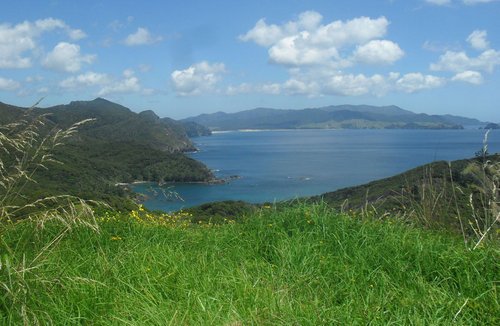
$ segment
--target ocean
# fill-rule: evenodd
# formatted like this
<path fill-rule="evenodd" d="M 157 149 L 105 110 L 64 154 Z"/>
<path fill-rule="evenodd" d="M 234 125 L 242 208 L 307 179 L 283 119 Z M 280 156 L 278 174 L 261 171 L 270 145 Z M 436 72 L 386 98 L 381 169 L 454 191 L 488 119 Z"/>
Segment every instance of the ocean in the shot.
<path fill-rule="evenodd" d="M 148 199 L 143 203 L 148 209 L 171 211 L 214 201 L 231 200 L 242 200 L 254 203 L 272 202 L 319 194 L 391 176 L 423 164 L 438 160 L 448 161 L 473 157 L 483 146 L 484 130 L 472 129 L 463 130 L 289 130 L 224 132 L 193 139 L 199 151 L 188 155 L 202 162 L 212 169 L 217 177 L 224 178 L 236 175 L 240 177 L 225 184 L 167 184 L 160 187 L 154 184 L 137 184 L 133 186 L 133 191 L 145 194 Z M 494 130 L 489 133 L 488 148 L 489 153 L 500 152 L 500 130 Z"/>

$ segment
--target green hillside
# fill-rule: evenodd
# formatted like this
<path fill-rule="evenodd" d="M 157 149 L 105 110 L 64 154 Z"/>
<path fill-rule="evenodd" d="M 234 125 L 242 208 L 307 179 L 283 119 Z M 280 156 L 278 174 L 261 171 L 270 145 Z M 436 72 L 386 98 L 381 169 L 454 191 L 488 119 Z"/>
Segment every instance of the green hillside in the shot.
<path fill-rule="evenodd" d="M 465 126 L 476 126 L 486 124 L 478 120 L 448 115 L 438 115 L 418 114 L 400 108 L 396 106 L 385 106 L 381 107 L 365 105 L 340 105 L 317 108 L 310 108 L 299 110 L 282 110 L 266 108 L 260 108 L 233 113 L 218 112 L 211 114 L 204 114 L 194 117 L 188 118 L 182 121 L 195 122 L 205 126 L 212 130 L 262 129 L 298 129 L 302 128 L 323 129 L 327 128 L 348 129 L 361 129 L 365 128 L 380 129 L 459 129 Z"/>
<path fill-rule="evenodd" d="M 151 111 L 147 111 L 137 114 L 133 112 L 129 109 L 120 105 L 101 98 L 98 98 L 92 101 L 76 101 L 69 104 L 34 110 L 40 114 L 49 114 L 46 118 L 63 128 L 68 127 L 76 122 L 91 118 L 95 119 L 95 122 L 86 126 L 80 130 L 80 134 L 103 140 L 110 142 L 117 141 L 127 141 L 147 146 L 164 151 L 174 152 L 191 151 L 195 149 L 193 145 L 187 136 L 185 130 L 177 124 L 166 120 L 162 120 Z"/>
<path fill-rule="evenodd" d="M 29 109 L 0 104 L 0 126 L 23 118 L 28 122 L 41 116 L 40 139 L 45 135 L 53 134 L 55 130 L 68 128 L 79 121 L 94 119 L 79 127 L 76 134 L 54 150 L 54 159 L 62 164 L 47 163 L 46 169 L 38 169 L 34 177 L 37 182 L 24 191 L 29 198 L 37 198 L 60 194 L 69 194 L 88 199 L 103 199 L 117 208 L 133 207 L 123 198 L 130 197 L 126 190 L 116 186 L 117 183 L 140 181 L 169 182 L 208 182 L 214 178 L 210 170 L 201 163 L 186 156 L 182 152 L 196 150 L 182 123 L 167 119 L 161 119 L 150 110 L 137 114 L 120 105 L 99 98 L 92 101 L 80 101 L 54 107 Z M 8 160 L 7 154 L 2 151 L 2 161 Z"/>
<path fill-rule="evenodd" d="M 397 215 L 404 219 L 420 222 L 427 226 L 451 228 L 455 230 L 460 230 L 460 216 L 468 223 L 478 221 L 482 227 L 485 222 L 484 207 L 489 205 L 488 201 L 497 206 L 500 195 L 498 187 L 500 180 L 500 153 L 490 156 L 449 162 L 439 161 L 417 167 L 398 175 L 357 186 L 346 188 L 312 197 L 313 201 L 324 201 L 336 209 L 345 211 L 354 210 L 374 211 L 378 217 L 387 212 L 393 216 Z"/>

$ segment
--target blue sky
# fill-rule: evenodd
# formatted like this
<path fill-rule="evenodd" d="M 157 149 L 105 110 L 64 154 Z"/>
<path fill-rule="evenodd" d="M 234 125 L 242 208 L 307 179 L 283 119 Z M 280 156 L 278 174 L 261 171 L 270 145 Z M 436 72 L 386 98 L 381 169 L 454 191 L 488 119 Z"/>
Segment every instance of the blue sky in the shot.
<path fill-rule="evenodd" d="M 315 1 L 311 0 L 191 1 L 62 1 L 17 1 L 3 2 L 0 12 L 0 101 L 27 107 L 43 97 L 42 107 L 78 100 L 89 100 L 99 96 L 120 103 L 136 111 L 151 109 L 163 117 L 182 118 L 199 114 L 220 111 L 232 112 L 259 107 L 294 109 L 342 104 L 396 105 L 413 111 L 434 114 L 456 114 L 500 123 L 500 0 L 385 0 Z"/>

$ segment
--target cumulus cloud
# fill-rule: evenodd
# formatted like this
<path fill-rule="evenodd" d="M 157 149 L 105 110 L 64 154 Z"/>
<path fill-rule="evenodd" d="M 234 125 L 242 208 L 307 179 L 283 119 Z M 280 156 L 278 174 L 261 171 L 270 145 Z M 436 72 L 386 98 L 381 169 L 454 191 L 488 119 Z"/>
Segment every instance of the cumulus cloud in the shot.
<path fill-rule="evenodd" d="M 114 76 L 104 73 L 93 72 L 91 71 L 64 79 L 59 83 L 59 87 L 69 90 L 81 90 L 85 88 L 97 88 L 96 92 L 98 96 L 104 96 L 112 94 L 136 93 L 140 92 L 144 95 L 152 94 L 151 90 L 142 88 L 140 81 L 135 75 L 134 71 L 130 69 L 125 69 L 120 77 Z"/>
<path fill-rule="evenodd" d="M 16 81 L 11 79 L 7 79 L 2 77 L 0 77 L 0 91 L 12 91 L 17 89 L 20 87 L 20 83 Z"/>
<path fill-rule="evenodd" d="M 204 61 L 193 65 L 183 70 L 176 70 L 171 73 L 171 81 L 174 89 L 179 96 L 187 96 L 198 95 L 207 92 L 213 91 L 215 86 L 220 80 L 222 74 L 226 71 L 224 63 L 211 63 Z"/>
<path fill-rule="evenodd" d="M 81 30 L 77 29 L 73 29 L 67 25 L 64 21 L 52 18 L 47 18 L 32 22 L 26 21 L 15 25 L 7 24 L 0 24 L 0 68 L 29 68 L 32 64 L 32 54 L 38 47 L 37 40 L 42 34 L 50 32 L 57 29 L 65 31 L 71 41 L 83 38 L 87 35 Z"/>
<path fill-rule="evenodd" d="M 492 49 L 482 52 L 478 57 L 470 57 L 463 51 L 459 52 L 451 51 L 447 51 L 442 55 L 440 57 L 438 62 L 430 65 L 430 69 L 436 71 L 440 71 L 463 72 L 469 70 L 474 70 L 485 71 L 490 73 L 494 71 L 495 67 L 500 64 L 500 52 Z"/>
<path fill-rule="evenodd" d="M 424 75 L 420 73 L 408 73 L 403 76 L 396 81 L 396 88 L 403 91 L 408 93 L 412 93 L 423 90 L 428 89 L 437 88 L 443 86 L 447 81 L 443 78 L 431 75 Z"/>
<path fill-rule="evenodd" d="M 358 46 L 354 53 L 354 57 L 356 61 L 368 64 L 391 64 L 397 61 L 403 57 L 404 53 L 399 46 L 395 43 L 391 41 L 385 40 L 373 40 L 363 45 Z"/>
<path fill-rule="evenodd" d="M 160 36 L 154 36 L 150 33 L 148 29 L 141 27 L 139 27 L 136 32 L 129 35 L 127 37 L 124 41 L 124 42 L 127 46 L 131 46 L 148 45 L 156 43 L 162 41 L 163 38 Z"/>
<path fill-rule="evenodd" d="M 472 47 L 477 50 L 485 50 L 489 47 L 489 43 L 486 38 L 487 38 L 487 32 L 484 30 L 475 30 L 468 36 L 467 41 L 471 46 Z"/>
<path fill-rule="evenodd" d="M 42 62 L 42 64 L 44 67 L 58 71 L 67 72 L 76 72 L 80 70 L 83 64 L 91 64 L 95 60 L 96 56 L 94 55 L 82 55 L 80 52 L 80 46 L 75 44 L 64 42 L 59 42 L 54 48 L 51 52 L 49 52 Z"/>
<path fill-rule="evenodd" d="M 232 85 L 227 87 L 226 92 L 227 95 L 235 95 L 240 94 L 251 93 L 255 92 L 255 87 L 252 85 L 248 83 L 243 83 L 238 85 L 232 86 Z"/>
<path fill-rule="evenodd" d="M 419 73 L 410 73 L 403 75 L 393 72 L 385 75 L 379 74 L 368 75 L 360 73 L 359 74 L 345 73 L 341 71 L 325 69 L 308 69 L 306 72 L 301 69 L 295 69 L 290 72 L 290 78 L 281 84 L 272 84 L 274 92 L 267 92 L 267 94 L 303 95 L 311 97 L 315 97 L 328 95 L 339 96 L 362 96 L 366 95 L 377 96 L 382 96 L 390 92 L 397 92 L 414 93 L 419 91 L 442 87 L 446 84 L 446 79 L 441 77 L 430 75 L 426 75 Z M 238 86 L 228 88 L 228 94 L 233 95 L 241 93 L 266 93 L 261 85 L 242 84 Z"/>
<path fill-rule="evenodd" d="M 118 94 L 140 92 L 142 89 L 139 79 L 135 76 L 133 70 L 128 69 L 123 72 L 123 78 L 111 82 L 100 90 L 98 94 L 99 96 L 103 96 L 111 94 Z"/>
<path fill-rule="evenodd" d="M 79 88 L 83 86 L 86 87 L 92 86 L 103 85 L 108 84 L 111 80 L 110 76 L 106 74 L 93 72 L 86 72 L 88 73 L 81 74 L 77 76 L 73 76 L 63 80 L 59 84 L 60 87 L 67 88 Z"/>
<path fill-rule="evenodd" d="M 465 72 L 458 73 L 450 80 L 455 81 L 457 81 L 466 82 L 471 84 L 478 85 L 483 83 L 483 78 L 481 73 L 476 71 L 463 71 Z"/>
<path fill-rule="evenodd" d="M 69 37 L 73 40 L 76 41 L 84 38 L 87 37 L 86 33 L 79 29 L 74 29 L 76 30 L 70 30 L 68 33 Z"/>
<path fill-rule="evenodd" d="M 253 42 L 268 49 L 269 57 L 273 63 L 291 66 L 316 65 L 327 65 L 331 67 L 343 68 L 353 65 L 353 50 L 359 49 L 358 59 L 370 64 L 384 64 L 391 63 L 401 58 L 403 52 L 395 42 L 381 39 L 386 34 L 389 22 L 385 17 L 374 18 L 360 17 L 345 21 L 338 20 L 326 24 L 322 24 L 323 17 L 315 11 L 307 11 L 300 14 L 297 19 L 280 25 L 266 23 L 265 19 L 260 19 L 250 31 L 238 37 L 241 41 Z M 383 54 L 384 49 L 391 52 L 388 54 Z"/>
<path fill-rule="evenodd" d="M 240 35 L 239 39 L 243 41 L 252 41 L 261 46 L 266 46 L 264 47 L 270 46 L 279 40 L 284 36 L 282 32 L 280 27 L 276 25 L 268 25 L 265 21 L 265 19 L 260 19 L 253 28 L 244 35 Z"/>

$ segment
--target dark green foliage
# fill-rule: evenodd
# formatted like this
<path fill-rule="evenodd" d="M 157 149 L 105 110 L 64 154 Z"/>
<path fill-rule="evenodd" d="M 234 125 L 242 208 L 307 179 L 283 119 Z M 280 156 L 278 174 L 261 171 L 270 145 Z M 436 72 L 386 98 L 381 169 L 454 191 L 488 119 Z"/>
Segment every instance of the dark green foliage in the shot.
<path fill-rule="evenodd" d="M 168 119 L 159 119 L 151 110 L 137 114 L 122 106 L 102 99 L 87 102 L 72 102 L 68 105 L 62 105 L 44 109 L 31 110 L 0 104 L 0 125 L 12 122 L 23 117 L 44 114 L 46 132 L 53 128 L 67 128 L 77 122 L 87 119 L 96 119 L 80 127 L 78 133 L 54 152 L 54 158 L 63 164 L 51 164 L 45 169 L 39 169 L 33 178 L 38 182 L 24 189 L 24 195 L 30 199 L 62 194 L 73 195 L 88 199 L 102 199 L 118 209 L 130 209 L 134 204 L 124 198 L 131 197 L 126 189 L 114 185 L 118 183 L 137 181 L 171 182 L 206 182 L 213 179 L 213 175 L 203 164 L 185 156 L 182 152 L 195 149 L 181 123 Z M 8 162 L 9 157 L 1 157 L 4 162 Z"/>
<path fill-rule="evenodd" d="M 181 122 L 183 126 L 186 131 L 186 134 L 190 137 L 208 136 L 211 135 L 211 130 L 206 127 L 194 122 L 188 121 L 185 121 Z"/>
<path fill-rule="evenodd" d="M 250 204 L 243 201 L 223 201 L 221 202 L 217 202 L 209 203 L 186 209 L 184 211 L 193 215 L 191 219 L 191 223 L 208 222 L 216 223 L 225 222 L 230 220 L 241 221 L 244 217 L 254 213 L 258 209 L 256 205 Z"/>
<path fill-rule="evenodd" d="M 186 135 L 185 131 L 179 123 L 171 122 L 167 120 L 161 119 L 151 111 L 145 111 L 139 114 L 134 113 L 127 108 L 112 102 L 99 98 L 92 101 L 76 101 L 66 105 L 62 105 L 36 110 L 37 113 L 50 114 L 47 118 L 62 128 L 67 127 L 79 121 L 91 118 L 96 120 L 91 124 L 89 124 L 80 130 L 80 134 L 85 136 L 110 142 L 117 141 L 125 141 L 132 142 L 164 151 L 176 152 L 191 151 L 195 149 L 191 142 Z"/>
<path fill-rule="evenodd" d="M 0 102 L 0 125 L 5 124 L 11 123 L 23 117 L 24 113 L 24 111 L 17 107 L 13 106 Z"/>
<path fill-rule="evenodd" d="M 485 186 L 481 184 L 482 174 L 475 166 L 482 166 L 484 159 L 493 164 L 500 162 L 500 154 L 450 162 L 439 161 L 415 168 L 395 176 L 371 182 L 363 185 L 342 189 L 311 198 L 315 201 L 322 200 L 338 209 L 347 210 L 375 210 L 379 216 L 386 212 L 407 216 L 415 214 L 426 220 L 422 221 L 427 226 L 440 226 L 460 230 L 459 216 L 470 217 L 474 214 L 470 199 L 470 195 L 474 199 L 473 203 L 476 208 L 485 206 L 480 201 L 481 190 Z"/>
<path fill-rule="evenodd" d="M 486 129 L 500 129 L 500 124 L 494 123 L 489 123 L 483 128 Z"/>

